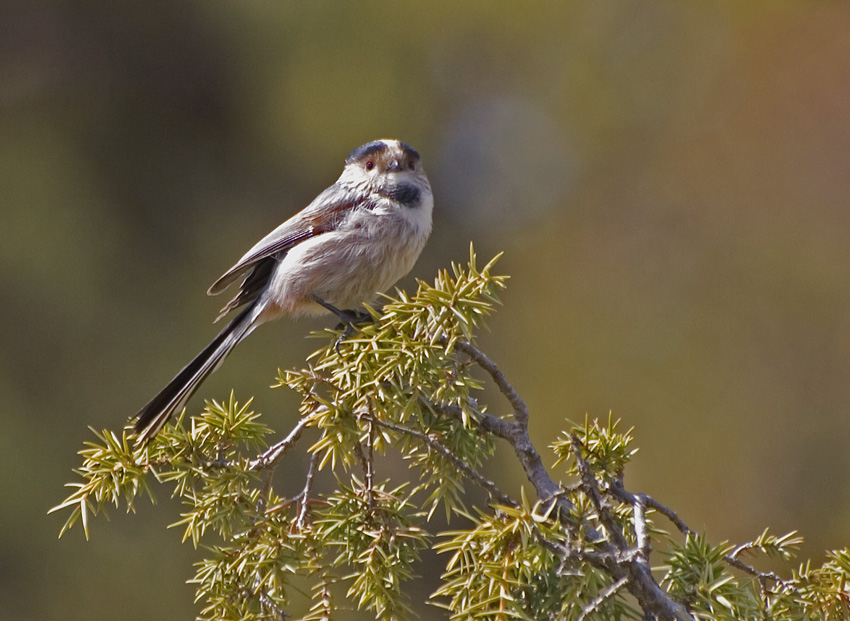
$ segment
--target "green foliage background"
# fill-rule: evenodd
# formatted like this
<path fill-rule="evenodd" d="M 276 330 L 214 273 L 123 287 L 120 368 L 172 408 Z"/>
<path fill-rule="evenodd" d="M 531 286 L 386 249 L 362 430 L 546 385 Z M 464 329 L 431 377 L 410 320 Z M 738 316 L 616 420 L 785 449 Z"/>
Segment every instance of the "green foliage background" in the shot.
<path fill-rule="evenodd" d="M 194 611 L 184 569 L 194 560 L 165 517 L 143 508 L 131 523 L 116 515 L 86 547 L 72 536 L 54 540 L 62 520 L 48 515 L 88 430 L 119 425 L 211 338 L 218 301 L 204 298 L 205 287 L 252 243 L 335 179 L 346 151 L 377 136 L 401 137 L 421 150 L 437 196 L 435 233 L 414 274 L 427 278 L 451 259 L 462 261 L 472 238 L 483 257 L 505 248 L 502 270 L 514 278 L 483 342 L 531 405 L 532 435 L 545 445 L 566 418 L 613 413 L 638 429 L 641 451 L 632 463 L 631 484 L 667 501 L 716 541 L 752 539 L 768 524 L 776 533 L 800 529 L 812 554 L 847 545 L 850 420 L 850 215 L 846 178 L 850 157 L 846 103 L 850 86 L 850 9 L 844 2 L 759 1 L 514 3 L 163 2 L 62 2 L 10 0 L 0 21 L 0 288 L 0 394 L 3 398 L 0 491 L 0 603 L 12 619 L 190 618 Z M 315 345 L 302 337 L 325 322 L 301 321 L 269 326 L 252 336 L 205 387 L 203 396 L 224 400 L 232 387 L 283 428 L 296 418 L 297 398 L 266 389 L 276 368 L 296 366 Z"/>

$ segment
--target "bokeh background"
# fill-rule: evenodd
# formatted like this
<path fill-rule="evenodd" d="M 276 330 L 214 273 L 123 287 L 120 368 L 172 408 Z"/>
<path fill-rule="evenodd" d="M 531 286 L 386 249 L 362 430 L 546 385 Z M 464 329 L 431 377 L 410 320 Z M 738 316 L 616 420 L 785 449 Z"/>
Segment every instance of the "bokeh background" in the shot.
<path fill-rule="evenodd" d="M 482 342 L 531 405 L 533 436 L 542 447 L 570 420 L 613 414 L 635 429 L 640 448 L 626 483 L 656 496 L 715 541 L 751 539 L 767 525 L 779 532 L 798 528 L 807 540 L 803 556 L 821 559 L 825 549 L 850 545 L 850 4 L 842 0 L 492 2 L 88 1 L 5 0 L 0 23 L 0 420 L 0 616 L 4 619 L 191 619 L 196 611 L 189 579 L 197 554 L 168 525 L 180 507 L 140 505 L 139 515 L 97 521 L 87 545 L 79 528 L 57 541 L 63 517 L 45 512 L 64 497 L 89 426 L 116 429 L 215 334 L 212 320 L 223 300 L 206 298 L 205 288 L 255 241 L 336 179 L 347 151 L 377 137 L 398 137 L 420 149 L 436 194 L 435 231 L 412 276 L 431 279 L 437 268 L 465 259 L 472 240 L 483 260 L 504 249 L 500 270 L 513 278 Z M 250 338 L 200 392 L 202 397 L 253 396 L 270 425 L 284 432 L 297 416 L 293 395 L 267 389 L 279 367 L 296 366 L 318 343 L 304 337 L 328 322 L 305 320 L 268 325 Z M 508 456 L 490 469 L 510 486 L 520 483 Z M 423 618 L 444 618 L 438 610 L 423 609 Z"/>

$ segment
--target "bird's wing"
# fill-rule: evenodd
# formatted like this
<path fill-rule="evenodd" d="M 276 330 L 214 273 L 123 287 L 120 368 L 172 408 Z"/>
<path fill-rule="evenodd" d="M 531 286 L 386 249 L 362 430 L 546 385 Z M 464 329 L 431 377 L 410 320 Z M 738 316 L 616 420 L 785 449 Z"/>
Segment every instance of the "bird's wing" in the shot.
<path fill-rule="evenodd" d="M 332 186 L 323 192 L 306 208 L 282 224 L 257 243 L 240 260 L 213 283 L 208 290 L 208 295 L 217 295 L 247 272 L 259 266 L 265 259 L 281 257 L 291 248 L 305 240 L 335 229 L 356 204 L 354 198 L 350 192 L 342 190 L 337 186 Z M 246 281 L 251 279 L 251 274 L 247 274 Z"/>

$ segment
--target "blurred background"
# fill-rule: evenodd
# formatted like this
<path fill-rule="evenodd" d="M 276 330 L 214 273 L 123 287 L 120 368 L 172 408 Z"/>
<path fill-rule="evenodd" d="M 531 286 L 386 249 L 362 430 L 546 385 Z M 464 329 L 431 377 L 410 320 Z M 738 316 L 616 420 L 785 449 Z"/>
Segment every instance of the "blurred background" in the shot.
<path fill-rule="evenodd" d="M 180 529 L 166 530 L 180 506 L 140 503 L 139 514 L 95 521 L 88 545 L 79 528 L 56 540 L 65 516 L 45 513 L 65 497 L 88 427 L 117 429 L 213 337 L 220 300 L 205 297 L 205 288 L 252 244 L 336 179 L 348 151 L 379 136 L 403 139 L 421 151 L 436 197 L 434 235 L 404 288 L 454 261 L 465 261 L 472 240 L 482 261 L 504 249 L 498 271 L 512 275 L 501 308 L 480 340 L 532 407 L 532 434 L 541 448 L 570 420 L 613 414 L 635 430 L 639 452 L 626 480 L 631 489 L 650 492 L 715 541 L 752 539 L 764 528 L 801 531 L 807 540 L 803 556 L 821 560 L 824 550 L 850 544 L 850 36 L 850 4 L 836 0 L 500 2 L 162 1 L 137 2 L 5 0 L 0 21 L 0 418 L 0 616 L 4 619 L 192 619 L 197 612 L 189 579 L 199 553 L 180 543 Z M 297 401 L 283 390 L 269 390 L 278 369 L 299 365 L 321 343 L 304 337 L 329 322 L 303 319 L 266 326 L 243 344 L 189 405 L 196 411 L 204 398 L 255 397 L 255 406 L 280 433 L 294 424 Z M 513 490 L 522 482 L 508 453 L 490 469 Z M 437 609 L 423 609 L 423 619 L 445 618 Z M 493 399 L 491 412 L 508 412 L 507 405 Z"/>

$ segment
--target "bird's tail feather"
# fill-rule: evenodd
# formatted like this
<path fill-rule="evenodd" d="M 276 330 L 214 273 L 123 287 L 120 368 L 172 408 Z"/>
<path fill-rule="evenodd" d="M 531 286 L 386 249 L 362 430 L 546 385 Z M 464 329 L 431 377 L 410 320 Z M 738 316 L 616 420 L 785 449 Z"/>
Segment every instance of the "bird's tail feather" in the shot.
<path fill-rule="evenodd" d="M 138 435 L 137 442 L 143 445 L 155 436 L 175 412 L 181 409 L 200 385 L 221 363 L 234 347 L 246 337 L 256 326 L 256 320 L 263 308 L 255 302 L 249 306 L 230 322 L 209 345 L 188 364 L 146 405 L 135 416 L 136 421 L 134 431 Z"/>

